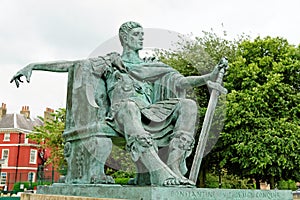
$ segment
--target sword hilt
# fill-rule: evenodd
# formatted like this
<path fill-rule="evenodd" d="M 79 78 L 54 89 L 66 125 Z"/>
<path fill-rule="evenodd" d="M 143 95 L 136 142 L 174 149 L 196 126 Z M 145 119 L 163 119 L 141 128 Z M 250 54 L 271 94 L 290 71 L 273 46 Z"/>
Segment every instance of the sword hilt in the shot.
<path fill-rule="evenodd" d="M 220 70 L 218 76 L 216 80 L 217 83 L 222 84 L 223 79 L 225 72 L 228 67 L 228 61 L 227 57 L 223 57 L 218 64 L 218 66 Z"/>
<path fill-rule="evenodd" d="M 225 71 L 228 67 L 228 59 L 225 57 L 223 57 L 218 64 L 218 68 L 220 69 L 216 80 L 215 82 L 209 81 L 207 81 L 207 85 L 208 87 L 216 90 L 222 93 L 223 94 L 227 94 L 227 89 L 222 86 L 223 78 L 225 74 Z"/>
<path fill-rule="evenodd" d="M 227 92 L 227 89 L 222 86 L 221 83 L 217 82 L 207 81 L 207 85 L 208 87 L 216 90 L 223 94 L 227 94 L 228 90 Z"/>

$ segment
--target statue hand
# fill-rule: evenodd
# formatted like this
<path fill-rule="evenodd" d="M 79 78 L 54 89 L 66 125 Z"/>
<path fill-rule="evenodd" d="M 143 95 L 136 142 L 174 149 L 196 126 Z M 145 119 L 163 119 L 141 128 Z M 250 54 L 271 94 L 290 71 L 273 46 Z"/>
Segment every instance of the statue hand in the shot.
<path fill-rule="evenodd" d="M 215 80 L 217 77 L 221 69 L 222 69 L 226 70 L 228 67 L 228 59 L 225 57 L 223 57 L 215 67 L 214 69 L 211 73 L 211 80 L 215 81 Z"/>
<path fill-rule="evenodd" d="M 20 83 L 18 82 L 24 82 L 21 79 L 22 76 L 25 76 L 26 77 L 26 81 L 29 83 L 30 82 L 30 78 L 32 73 L 33 67 L 31 64 L 28 65 L 24 68 L 17 72 L 10 81 L 11 84 L 14 81 L 17 87 L 19 87 Z"/>
<path fill-rule="evenodd" d="M 223 59 L 222 57 L 218 64 L 219 70 L 223 68 L 226 70 L 226 69 L 228 66 L 228 61 L 227 57 L 223 57 Z"/>

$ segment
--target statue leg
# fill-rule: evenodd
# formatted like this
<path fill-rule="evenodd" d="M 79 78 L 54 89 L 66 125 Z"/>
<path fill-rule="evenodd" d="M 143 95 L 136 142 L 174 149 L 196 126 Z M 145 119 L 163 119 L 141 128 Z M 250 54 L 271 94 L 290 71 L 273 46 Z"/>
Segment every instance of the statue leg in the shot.
<path fill-rule="evenodd" d="M 135 103 L 131 101 L 126 101 L 128 102 L 123 102 L 120 108 L 115 117 L 117 124 L 120 129 L 124 131 L 124 135 L 127 143 L 127 148 L 130 152 L 132 158 L 134 162 L 143 164 L 143 168 L 137 168 L 140 170 L 142 169 L 147 171 L 138 171 L 138 173 L 149 173 L 150 177 L 150 183 L 153 185 L 185 185 L 185 184 L 192 185 L 193 183 L 176 175 L 159 157 L 157 153 L 157 148 L 155 144 L 152 139 L 151 134 L 144 130 L 141 120 L 141 115 L 140 111 L 138 107 Z M 139 184 L 144 184 L 140 182 Z"/>
<path fill-rule="evenodd" d="M 91 138 L 90 138 L 88 143 L 86 143 L 86 147 L 90 155 L 88 156 L 89 160 L 89 165 L 90 183 L 114 183 L 114 179 L 110 176 L 106 175 L 104 169 L 105 163 L 111 152 L 112 148 L 112 142 L 110 138 L 102 137 L 93 137 Z"/>
<path fill-rule="evenodd" d="M 171 140 L 169 147 L 169 153 L 167 161 L 169 168 L 179 176 L 183 178 L 187 171 L 185 160 L 191 153 L 193 147 L 194 141 L 194 136 L 195 126 L 197 118 L 197 107 L 196 103 L 192 100 L 186 99 L 182 99 L 179 103 L 175 113 L 176 121 L 174 129 L 174 136 Z"/>

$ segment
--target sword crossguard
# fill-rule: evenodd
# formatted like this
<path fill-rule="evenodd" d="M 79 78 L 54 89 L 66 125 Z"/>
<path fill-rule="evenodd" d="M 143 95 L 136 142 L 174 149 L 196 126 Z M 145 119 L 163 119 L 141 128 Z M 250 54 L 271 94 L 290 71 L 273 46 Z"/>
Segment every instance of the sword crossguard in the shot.
<path fill-rule="evenodd" d="M 216 90 L 223 94 L 227 94 L 228 93 L 227 89 L 223 87 L 220 83 L 209 81 L 207 81 L 207 85 L 208 87 Z"/>

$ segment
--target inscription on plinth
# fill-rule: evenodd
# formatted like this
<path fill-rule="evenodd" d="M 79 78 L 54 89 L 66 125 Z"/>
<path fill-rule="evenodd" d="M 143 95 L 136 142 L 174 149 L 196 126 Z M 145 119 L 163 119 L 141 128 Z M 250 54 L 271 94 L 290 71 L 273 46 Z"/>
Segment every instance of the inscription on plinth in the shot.
<path fill-rule="evenodd" d="M 176 199 L 193 200 L 265 200 L 293 200 L 293 196 L 292 191 L 288 190 L 252 190 L 230 189 L 216 189 L 200 188 L 168 187 L 138 187 L 130 186 L 93 184 L 55 184 L 52 186 L 39 186 L 37 192 L 40 194 L 51 194 L 56 195 L 77 196 L 81 196 L 101 198 L 113 198 L 137 200 L 172 200 Z"/>
<path fill-rule="evenodd" d="M 268 190 L 269 191 L 259 190 L 231 190 L 219 189 L 221 190 L 215 189 L 204 189 L 200 190 L 178 190 L 171 193 L 171 196 L 175 198 L 175 197 L 185 199 L 198 199 L 213 200 L 220 199 L 241 200 L 275 200 L 292 199 L 290 191 L 280 191 L 272 190 L 274 191 Z"/>

